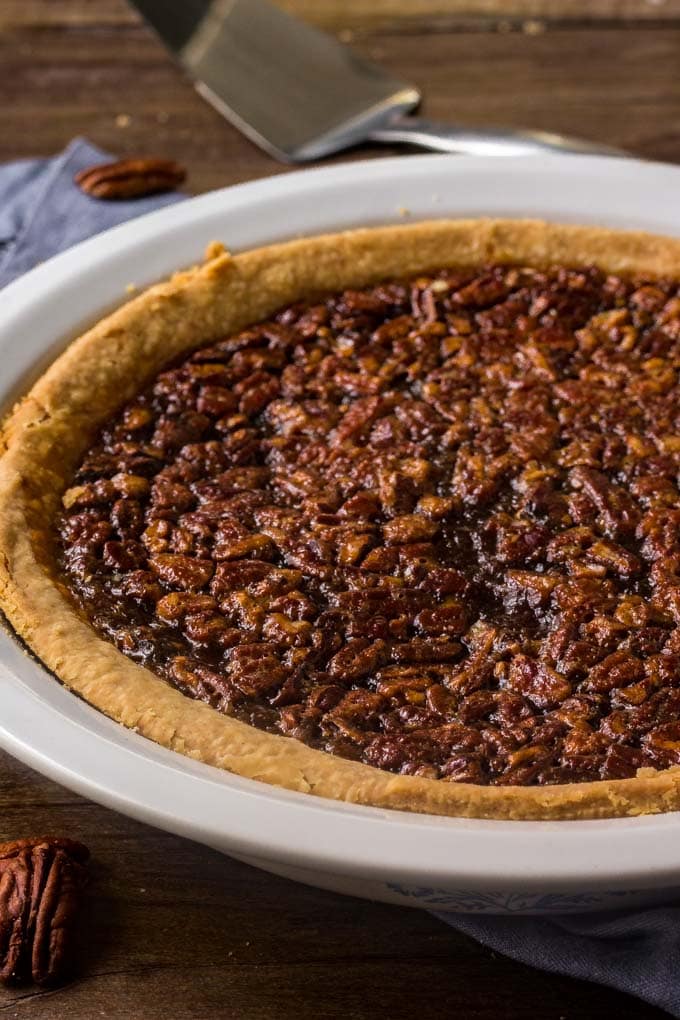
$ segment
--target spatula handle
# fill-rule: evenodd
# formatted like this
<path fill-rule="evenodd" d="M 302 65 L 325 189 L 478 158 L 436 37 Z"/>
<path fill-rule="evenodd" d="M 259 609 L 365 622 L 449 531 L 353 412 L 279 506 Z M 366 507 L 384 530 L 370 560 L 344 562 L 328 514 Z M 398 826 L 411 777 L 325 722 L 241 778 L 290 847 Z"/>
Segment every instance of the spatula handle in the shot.
<path fill-rule="evenodd" d="M 402 116 L 373 131 L 369 138 L 374 141 L 388 143 L 403 143 L 440 152 L 490 156 L 512 156 L 554 153 L 574 153 L 624 156 L 628 154 L 612 147 L 547 132 L 497 129 L 472 129 L 460 126 L 435 123 L 416 117 Z"/>

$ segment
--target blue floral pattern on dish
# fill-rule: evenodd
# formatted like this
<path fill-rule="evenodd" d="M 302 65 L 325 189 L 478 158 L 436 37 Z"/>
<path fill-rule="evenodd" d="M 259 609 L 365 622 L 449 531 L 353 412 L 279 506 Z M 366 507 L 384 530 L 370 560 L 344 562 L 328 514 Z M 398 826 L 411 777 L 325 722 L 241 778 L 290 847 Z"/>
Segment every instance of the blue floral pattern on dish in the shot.
<path fill-rule="evenodd" d="M 598 892 L 548 893 L 477 892 L 469 890 L 444 890 L 422 886 L 413 886 L 396 883 L 385 883 L 388 890 L 403 897 L 417 900 L 428 908 L 470 913 L 507 914 L 543 913 L 549 914 L 609 909 L 624 905 L 623 900 L 651 892 L 647 890 L 614 890 Z M 672 891 L 668 889 L 667 894 L 671 895 Z"/>

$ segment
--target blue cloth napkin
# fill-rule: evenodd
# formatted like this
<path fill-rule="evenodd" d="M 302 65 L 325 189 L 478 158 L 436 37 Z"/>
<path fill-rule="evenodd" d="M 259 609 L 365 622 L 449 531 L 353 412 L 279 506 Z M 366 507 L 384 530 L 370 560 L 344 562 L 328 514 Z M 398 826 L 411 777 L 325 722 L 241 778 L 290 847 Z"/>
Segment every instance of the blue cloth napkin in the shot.
<path fill-rule="evenodd" d="M 56 158 L 23 160 L 0 166 L 0 287 L 57 253 L 95 234 L 142 214 L 176 202 L 183 196 L 173 193 L 126 201 L 101 201 L 89 197 L 73 184 L 73 177 L 81 169 L 112 160 L 113 156 L 77 138 Z"/>
<path fill-rule="evenodd" d="M 435 916 L 486 946 L 513 959 L 547 971 L 600 983 L 627 992 L 680 1018 L 680 906 L 668 906 L 639 910 L 550 917 L 486 916 L 439 912 Z M 76 140 L 60 155 L 50 160 L 27 160 L 0 167 L 0 287 L 47 258 L 85 238 L 138 215 L 177 201 L 182 197 L 176 193 L 122 202 L 105 202 L 88 198 L 73 183 L 73 175 L 80 169 L 112 158 L 82 140 Z"/>
<path fill-rule="evenodd" d="M 611 987 L 634 996 L 665 1011 L 673 1017 L 680 1017 L 680 905 L 671 904 L 656 907 L 544 917 L 532 916 L 486 916 L 439 912 L 435 916 L 494 951 L 538 969 Z M 634 1003 L 622 1016 L 635 1017 Z M 570 1016 L 567 1005 L 563 1003 L 559 1010 Z"/>

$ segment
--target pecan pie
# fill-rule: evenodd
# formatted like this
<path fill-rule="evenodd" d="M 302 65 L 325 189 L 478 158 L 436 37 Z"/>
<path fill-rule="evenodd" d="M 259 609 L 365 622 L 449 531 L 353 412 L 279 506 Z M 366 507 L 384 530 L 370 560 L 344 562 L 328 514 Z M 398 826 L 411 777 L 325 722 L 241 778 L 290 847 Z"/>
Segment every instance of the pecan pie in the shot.
<path fill-rule="evenodd" d="M 7 424 L 0 473 L 1 604 L 18 632 L 62 681 L 113 718 L 176 750 L 246 776 L 318 795 L 419 811 L 508 818 L 595 817 L 676 809 L 680 800 L 680 386 L 680 243 L 645 235 L 513 221 L 466 221 L 376 229 L 294 242 L 234 257 L 215 249 L 205 265 L 154 288 L 104 321 L 69 348 L 15 410 Z"/>

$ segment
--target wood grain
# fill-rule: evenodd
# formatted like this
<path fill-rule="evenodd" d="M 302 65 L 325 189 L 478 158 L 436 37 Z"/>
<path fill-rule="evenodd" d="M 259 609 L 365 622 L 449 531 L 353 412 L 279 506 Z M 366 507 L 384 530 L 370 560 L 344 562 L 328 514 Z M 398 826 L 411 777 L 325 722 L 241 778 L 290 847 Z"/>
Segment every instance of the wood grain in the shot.
<path fill-rule="evenodd" d="M 329 29 L 341 25 L 362 26 L 416 20 L 424 22 L 451 19 L 488 21 L 492 25 L 499 22 L 544 19 L 550 22 L 569 21 L 600 22 L 610 20 L 661 22 L 671 21 L 680 16 L 680 0 L 369 0 L 273 0 L 291 13 Z M 137 15 L 118 0 L 79 0 L 2 0 L 0 7 L 0 24 L 44 25 L 68 23 L 77 26 L 115 24 L 136 19 Z"/>
<path fill-rule="evenodd" d="M 42 1020 L 233 1018 L 237 1020 L 427 1020 L 450 1013 L 467 1019 L 596 1020 L 618 1014 L 646 1020 L 664 1015 L 613 992 L 534 971 L 494 955 L 427 914 L 339 897 L 274 878 L 199 846 L 152 829 L 81 799 L 0 753 L 0 839 L 49 832 L 68 834 L 89 844 L 94 856 L 90 905 L 83 929 L 78 979 L 53 993 L 26 989 L 0 991 L 0 1016 Z M 622 146 L 647 157 L 680 161 L 680 0 L 280 0 L 285 6 L 353 42 L 357 49 L 423 89 L 427 116 L 479 124 L 502 123 L 564 131 Z M 193 192 L 286 170 L 248 143 L 199 98 L 137 15 L 121 0 L 0 0 L 0 160 L 53 153 L 78 133 L 116 154 L 153 153 L 185 162 Z M 373 146 L 344 158 L 380 156 L 388 151 Z"/>
<path fill-rule="evenodd" d="M 196 95 L 152 34 L 121 0 L 101 0 L 102 20 L 92 19 L 100 0 L 53 0 L 32 0 L 26 5 L 36 19 L 41 8 L 46 12 L 44 24 L 22 22 L 18 0 L 4 0 L 0 7 L 7 24 L 0 38 L 0 159 L 52 153 L 80 133 L 108 150 L 124 155 L 148 152 L 182 160 L 189 166 L 189 189 L 196 192 L 286 169 L 263 155 Z M 433 118 L 471 124 L 503 124 L 561 131 L 617 145 L 648 158 L 680 160 L 680 136 L 675 128 L 680 119 L 680 19 L 664 26 L 646 23 L 633 29 L 622 23 L 607 23 L 594 30 L 571 24 L 537 34 L 465 31 L 432 24 L 404 32 L 357 25 L 354 44 L 358 50 L 424 90 L 423 113 Z M 349 157 L 390 154 L 387 147 L 365 147 Z M 88 12 L 86 19 L 78 23 L 77 10 Z"/>
<path fill-rule="evenodd" d="M 549 24 L 555 25 L 564 22 L 602 23 L 606 21 L 651 22 L 661 23 L 671 21 L 680 15 L 680 0 L 568 0 L 424 0 L 338 0 L 275 0 L 285 9 L 328 30 L 366 26 L 397 27 L 402 31 L 414 24 L 429 24 L 438 27 L 454 24 L 482 27 L 492 30 L 500 25 L 503 31 L 513 26 L 530 34 L 545 30 Z"/>

